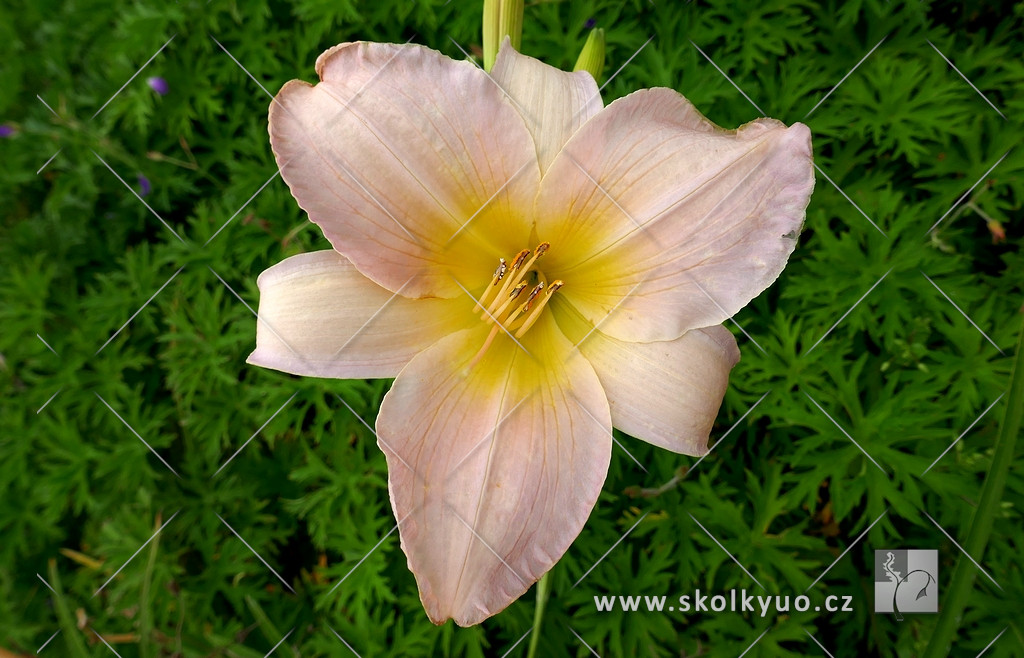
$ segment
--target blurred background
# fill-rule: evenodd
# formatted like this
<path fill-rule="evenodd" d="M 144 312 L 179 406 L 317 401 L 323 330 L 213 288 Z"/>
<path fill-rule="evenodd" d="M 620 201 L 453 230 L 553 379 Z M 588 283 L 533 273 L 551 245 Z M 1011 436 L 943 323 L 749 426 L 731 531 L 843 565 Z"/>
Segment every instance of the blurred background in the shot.
<path fill-rule="evenodd" d="M 481 3 L 466 1 L 354 0 L 128 2 L 15 0 L 5 3 L 0 31 L 0 656 L 525 656 L 533 632 L 542 656 L 918 656 L 934 631 L 937 615 L 907 614 L 903 621 L 874 612 L 875 549 L 937 549 L 940 606 L 992 460 L 1023 298 L 1024 76 L 1021 3 L 837 1 L 833 2 L 527 1 L 522 50 L 553 65 L 570 69 L 592 25 L 606 29 L 605 103 L 641 88 L 666 85 L 686 95 L 710 120 L 730 129 L 763 115 L 812 127 L 818 179 L 799 246 L 778 282 L 728 323 L 743 350 L 711 440 L 721 442 L 699 463 L 619 434 L 605 490 L 584 531 L 551 573 L 551 598 L 536 630 L 534 590 L 477 628 L 430 624 L 401 551 L 387 494 L 385 461 L 369 429 L 389 383 L 298 378 L 244 364 L 254 345 L 258 273 L 287 256 L 330 246 L 297 206 L 278 176 L 266 133 L 271 96 L 289 79 L 315 80 L 314 60 L 326 47 L 353 40 L 421 43 L 457 59 L 480 54 Z M 1024 656 L 1020 614 L 1023 480 L 1013 467 L 988 547 L 973 556 L 978 570 L 950 656 Z M 744 588 L 756 594 L 851 597 L 852 612 L 720 613 L 596 610 L 595 596 L 683 596 L 697 589 L 712 593 Z"/>

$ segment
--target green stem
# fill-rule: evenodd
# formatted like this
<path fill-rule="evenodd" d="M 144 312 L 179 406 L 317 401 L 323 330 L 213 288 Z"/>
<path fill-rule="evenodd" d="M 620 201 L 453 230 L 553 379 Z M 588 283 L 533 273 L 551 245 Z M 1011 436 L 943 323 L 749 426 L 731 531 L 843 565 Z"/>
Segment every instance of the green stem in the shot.
<path fill-rule="evenodd" d="M 81 632 L 78 628 L 74 617 L 71 611 L 64 593 L 59 574 L 56 567 L 56 560 L 50 559 L 48 565 L 48 572 L 50 585 L 54 590 L 54 602 L 64 642 L 72 655 L 78 658 L 87 658 L 90 654 L 86 647 Z"/>
<path fill-rule="evenodd" d="M 540 630 L 543 619 L 544 610 L 549 593 L 549 576 L 550 572 L 546 572 L 538 582 L 537 589 L 537 603 L 535 611 L 533 627 L 528 650 L 527 658 L 534 658 L 536 653 L 540 636 Z"/>
<path fill-rule="evenodd" d="M 1024 414 L 1024 323 L 1018 338 L 1005 411 L 988 475 L 984 482 L 980 500 L 974 514 L 964 549 L 966 553 L 980 561 L 991 533 L 997 509 L 1000 505 L 1010 466 L 1013 461 L 1016 441 L 1019 435 Z M 938 658 L 947 656 L 955 633 L 959 626 L 976 574 L 976 568 L 962 556 L 957 563 L 947 597 L 922 658 Z"/>

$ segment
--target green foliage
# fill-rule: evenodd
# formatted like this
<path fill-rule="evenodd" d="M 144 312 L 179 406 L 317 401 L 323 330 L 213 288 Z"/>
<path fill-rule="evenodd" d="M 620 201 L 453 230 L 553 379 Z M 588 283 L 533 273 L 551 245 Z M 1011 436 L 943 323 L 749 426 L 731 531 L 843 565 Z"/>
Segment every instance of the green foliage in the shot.
<path fill-rule="evenodd" d="M 385 461 L 369 430 L 389 383 L 300 379 L 245 365 L 254 340 L 257 274 L 291 254 L 328 247 L 278 179 L 266 131 L 268 97 L 293 77 L 312 81 L 316 55 L 338 42 L 361 39 L 422 43 L 457 58 L 479 49 L 480 7 L 476 1 L 110 2 L 16 2 L 0 25 L 0 121 L 17 131 L 0 142 L 0 263 L 0 652 L 33 653 L 59 630 L 41 655 L 108 656 L 99 634 L 123 656 L 237 656 L 346 654 L 345 642 L 361 656 L 501 656 L 533 627 L 531 594 L 477 628 L 434 627 L 424 615 L 390 512 Z M 666 656 L 737 656 L 789 656 L 832 655 L 919 655 L 936 617 L 916 614 L 901 622 L 871 612 L 873 549 L 939 548 L 941 574 L 951 573 L 989 465 L 1008 376 L 1008 360 L 1023 302 L 1024 51 L 1019 38 L 1024 7 L 952 2 L 571 2 L 545 0 L 527 5 L 522 49 L 556 66 L 571 68 L 594 19 L 607 32 L 605 103 L 645 86 L 675 87 L 720 126 L 736 127 L 764 114 L 811 126 L 820 174 L 799 247 L 778 283 L 734 318 L 742 356 L 712 437 L 723 441 L 701 462 L 616 435 L 644 469 L 617 447 L 599 505 L 577 541 L 554 570 L 537 655 Z M 991 541 L 978 560 L 1001 586 L 979 574 L 952 655 L 975 656 L 1006 627 L 986 656 L 1024 654 L 1024 627 L 1006 612 L 1024 596 L 1020 565 L 1023 479 L 1012 469 Z M 760 595 L 851 596 L 854 612 L 726 613 L 596 611 L 595 595 L 681 596 L 699 588 L 708 594 L 741 587 Z M 171 90 L 161 97 L 145 84 L 151 75 L 165 78 Z M 944 61 L 940 51 L 1001 111 L 1005 119 Z M 152 193 L 139 200 L 139 175 L 151 181 Z"/>

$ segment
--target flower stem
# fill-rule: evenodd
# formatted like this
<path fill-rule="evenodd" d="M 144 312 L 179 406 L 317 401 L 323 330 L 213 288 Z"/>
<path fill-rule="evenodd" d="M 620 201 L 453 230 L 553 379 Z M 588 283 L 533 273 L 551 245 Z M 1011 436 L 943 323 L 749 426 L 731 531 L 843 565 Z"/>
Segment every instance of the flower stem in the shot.
<path fill-rule="evenodd" d="M 533 628 L 528 649 L 527 658 L 534 658 L 536 653 L 540 636 L 540 628 L 542 624 L 544 611 L 549 592 L 549 576 L 550 572 L 546 572 L 538 582 L 537 589 L 537 601 L 534 618 Z"/>
<path fill-rule="evenodd" d="M 1022 420 L 1024 416 L 1024 324 L 1022 324 L 1017 343 L 1006 408 L 989 471 L 983 485 L 980 501 L 975 511 L 967 539 L 964 545 L 964 551 L 980 561 L 990 536 L 996 512 L 1000 505 L 1010 466 L 1013 460 L 1016 441 L 1020 433 Z M 956 566 L 947 598 L 922 658 L 937 658 L 947 656 L 953 637 L 962 619 L 968 596 L 976 575 L 974 565 L 961 556 Z"/>

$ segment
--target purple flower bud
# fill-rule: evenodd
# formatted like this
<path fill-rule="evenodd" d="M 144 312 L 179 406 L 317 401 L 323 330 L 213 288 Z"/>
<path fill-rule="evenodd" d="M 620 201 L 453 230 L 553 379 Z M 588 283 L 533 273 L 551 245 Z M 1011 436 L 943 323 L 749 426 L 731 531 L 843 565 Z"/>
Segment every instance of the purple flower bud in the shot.
<path fill-rule="evenodd" d="M 7 124 L 0 124 L 0 138 L 8 138 L 12 136 L 17 132 L 14 127 Z"/>
<path fill-rule="evenodd" d="M 146 196 L 151 192 L 152 188 L 151 184 L 148 178 L 141 174 L 140 173 L 137 177 L 142 198 Z"/>
<path fill-rule="evenodd" d="M 146 80 L 150 88 L 162 96 L 167 94 L 169 90 L 169 86 L 165 79 L 161 77 L 151 77 Z"/>
<path fill-rule="evenodd" d="M 596 20 L 595 18 L 591 18 L 586 21 L 585 25 L 585 29 L 591 29 L 595 27 L 596 25 Z"/>

